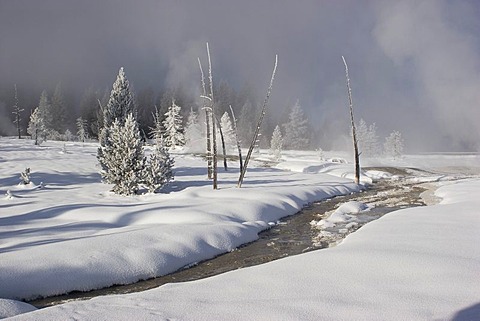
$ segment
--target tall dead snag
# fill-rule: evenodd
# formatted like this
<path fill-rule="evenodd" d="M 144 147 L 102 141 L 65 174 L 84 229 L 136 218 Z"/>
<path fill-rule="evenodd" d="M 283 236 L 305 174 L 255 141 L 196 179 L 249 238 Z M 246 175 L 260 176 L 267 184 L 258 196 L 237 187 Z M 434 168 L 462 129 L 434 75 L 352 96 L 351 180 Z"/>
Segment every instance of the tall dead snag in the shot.
<path fill-rule="evenodd" d="M 210 111 L 211 113 L 210 107 L 207 106 L 206 101 L 211 99 L 207 95 L 205 82 L 203 70 L 200 59 L 198 57 L 198 61 L 201 74 L 201 81 L 203 93 L 202 98 L 202 109 L 205 110 L 206 126 L 206 152 L 207 164 L 208 178 L 212 180 L 212 157 L 211 141 L 210 118 Z"/>
<path fill-rule="evenodd" d="M 229 105 L 230 110 L 232 115 L 233 123 L 233 127 L 235 135 L 236 142 L 238 151 L 239 159 L 239 163 L 240 173 L 242 172 L 243 168 L 243 162 L 242 158 L 241 147 L 240 142 L 238 138 L 237 126 L 237 122 L 233 109 L 231 105 Z"/>
<path fill-rule="evenodd" d="M 216 135 L 216 131 L 215 110 L 215 106 L 213 90 L 213 84 L 212 67 L 210 54 L 208 42 L 206 44 L 208 61 L 209 67 L 209 78 L 210 96 L 209 94 L 210 100 L 211 109 L 212 123 L 212 150 L 213 174 L 213 189 L 217 189 L 217 156 Z"/>
<path fill-rule="evenodd" d="M 357 141 L 355 125 L 354 121 L 353 104 L 350 82 L 348 71 L 348 67 L 345 59 L 343 55 L 342 58 L 345 67 L 346 79 L 347 90 L 348 92 L 349 104 L 351 123 L 352 136 L 354 149 L 355 174 L 355 183 L 359 185 L 360 179 L 360 169 L 359 156 L 358 145 Z"/>
<path fill-rule="evenodd" d="M 249 160 L 258 138 L 260 129 L 266 112 L 267 105 L 270 95 L 272 88 L 275 75 L 278 61 L 278 54 L 275 57 L 275 62 L 273 70 L 272 75 L 265 99 L 263 104 L 261 114 L 259 118 L 255 132 L 246 157 L 245 162 L 241 171 L 237 186 L 240 188 L 243 182 L 243 180 L 247 170 Z"/>

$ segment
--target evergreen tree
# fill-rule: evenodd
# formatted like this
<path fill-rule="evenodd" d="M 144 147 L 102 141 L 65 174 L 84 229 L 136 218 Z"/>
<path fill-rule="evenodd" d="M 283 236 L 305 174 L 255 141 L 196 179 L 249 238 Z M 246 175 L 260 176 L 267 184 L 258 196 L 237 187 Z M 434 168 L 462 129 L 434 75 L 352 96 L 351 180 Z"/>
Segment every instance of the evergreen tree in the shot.
<path fill-rule="evenodd" d="M 163 122 L 165 142 L 165 146 L 169 148 L 174 148 L 185 145 L 185 140 L 183 132 L 182 124 L 181 107 L 176 105 L 174 100 L 172 100 L 172 103 L 168 110 L 165 114 L 165 119 Z"/>
<path fill-rule="evenodd" d="M 272 155 L 275 161 L 279 161 L 281 158 L 281 154 L 283 146 L 283 139 L 281 133 L 280 127 L 277 125 L 274 130 L 273 133 L 270 144 L 270 152 Z"/>
<path fill-rule="evenodd" d="M 205 150 L 204 142 L 205 140 L 203 134 L 203 132 L 198 120 L 198 115 L 192 108 L 188 116 L 187 121 L 185 128 L 185 146 L 191 151 L 196 151 L 200 152 Z"/>
<path fill-rule="evenodd" d="M 302 109 L 300 105 L 298 100 L 292 108 L 290 113 L 288 122 L 283 125 L 285 132 L 284 140 L 284 144 L 287 149 L 294 149 L 298 150 L 307 148 L 309 144 L 308 121 L 305 117 Z"/>
<path fill-rule="evenodd" d="M 231 120 L 229 115 L 226 111 L 222 116 L 220 121 L 220 125 L 222 129 L 225 142 L 225 146 L 226 145 L 228 150 L 231 151 L 235 148 L 236 144 L 235 134 L 233 128 Z"/>
<path fill-rule="evenodd" d="M 173 171 L 174 159 L 170 157 L 170 155 L 165 147 L 163 138 L 161 135 L 155 137 L 155 147 L 152 153 L 149 158 L 147 165 L 144 171 L 144 184 L 150 193 L 156 193 L 175 177 L 174 176 Z"/>
<path fill-rule="evenodd" d="M 12 112 L 14 115 L 14 123 L 16 126 L 18 134 L 18 137 L 20 140 L 21 136 L 21 113 L 25 110 L 21 108 L 20 109 L 18 101 L 17 88 L 16 83 L 14 86 L 14 101 L 13 112 Z"/>
<path fill-rule="evenodd" d="M 35 145 L 39 145 L 43 142 L 45 135 L 45 131 L 46 131 L 44 123 L 44 119 L 42 117 L 38 106 L 32 113 L 30 117 L 30 121 L 27 129 L 27 133 L 31 135 L 32 139 L 36 140 L 35 141 Z"/>
<path fill-rule="evenodd" d="M 88 137 L 87 127 L 87 123 L 82 117 L 78 117 L 76 121 L 77 129 L 77 135 L 78 139 L 82 142 L 85 142 Z"/>
<path fill-rule="evenodd" d="M 52 129 L 58 132 L 64 132 L 66 125 L 66 111 L 65 100 L 61 89 L 61 85 L 59 83 L 55 89 L 54 93 L 52 97 L 51 106 L 50 113 L 51 111 L 51 129 Z"/>
<path fill-rule="evenodd" d="M 256 110 L 253 104 L 248 100 L 243 106 L 240 112 L 240 116 L 239 116 L 237 125 L 239 140 L 242 147 L 248 147 L 252 139 L 255 129 Z"/>
<path fill-rule="evenodd" d="M 51 105 L 48 99 L 48 95 L 46 90 L 44 90 L 41 94 L 38 107 L 38 117 L 42 118 L 44 129 L 44 134 L 47 135 L 47 131 L 50 131 L 52 128 L 52 120 Z"/>
<path fill-rule="evenodd" d="M 403 154 L 404 146 L 404 142 L 401 133 L 397 131 L 393 131 L 388 137 L 386 137 L 384 145 L 384 149 L 385 155 L 392 157 L 395 159 L 399 158 Z"/>
<path fill-rule="evenodd" d="M 117 118 L 109 129 L 109 133 L 106 140 L 105 145 L 101 146 L 102 153 L 97 156 L 102 166 L 101 175 L 105 183 L 114 184 L 112 191 L 117 194 L 126 195 L 136 194 L 143 179 L 145 162 L 143 148 L 143 144 L 140 135 L 137 123 L 131 112 L 126 118 L 122 125 Z"/>
<path fill-rule="evenodd" d="M 366 122 L 361 118 L 360 121 L 356 129 L 356 133 L 358 141 L 358 145 L 359 149 L 363 156 L 370 157 L 378 156 L 380 152 L 380 148 L 378 140 L 378 137 L 376 133 L 376 124 L 374 123 L 368 126 Z"/>
<path fill-rule="evenodd" d="M 135 119 L 136 115 L 136 112 L 133 92 L 131 91 L 129 82 L 126 77 L 123 67 L 121 67 L 118 74 L 116 81 L 114 82 L 112 91 L 111 91 L 109 100 L 107 104 L 104 109 L 104 128 L 112 125 L 115 120 L 118 120 L 120 124 L 126 123 L 125 122 L 127 115 L 132 114 Z"/>
<path fill-rule="evenodd" d="M 143 150 L 143 143 L 140 137 L 139 129 L 135 117 L 135 107 L 133 95 L 130 91 L 129 83 L 122 68 L 120 68 L 116 81 L 114 82 L 109 101 L 104 109 L 104 126 L 101 131 L 100 138 L 100 146 L 98 150 L 97 157 L 102 168 L 101 173 L 104 182 L 114 184 L 113 191 L 118 194 L 129 195 L 136 193 L 142 180 L 145 162 Z"/>

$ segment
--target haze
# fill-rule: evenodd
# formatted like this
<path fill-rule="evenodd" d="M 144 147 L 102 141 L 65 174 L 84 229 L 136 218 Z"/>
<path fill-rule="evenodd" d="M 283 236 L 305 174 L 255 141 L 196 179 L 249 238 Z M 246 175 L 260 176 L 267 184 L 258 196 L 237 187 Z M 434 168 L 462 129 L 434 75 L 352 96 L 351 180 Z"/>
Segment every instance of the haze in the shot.
<path fill-rule="evenodd" d="M 194 92 L 198 90 L 199 75 L 196 58 L 205 56 L 205 42 L 209 41 L 213 59 L 215 81 L 225 80 L 235 87 L 251 81 L 263 94 L 268 84 L 275 54 L 279 55 L 278 72 L 272 95 L 269 113 L 281 113 L 298 99 L 312 123 L 322 131 L 322 139 L 317 145 L 334 148 L 348 137 L 348 114 L 342 54 L 348 59 L 356 117 L 376 124 L 382 136 L 399 129 L 404 136 L 408 151 L 479 151 L 480 144 L 480 1 L 345 1 L 301 1 L 201 1 L 187 0 L 183 1 L 57 0 L 0 0 L 0 90 L 12 92 L 13 84 L 34 90 L 38 97 L 42 89 L 51 89 L 59 82 L 80 94 L 89 86 L 110 88 L 120 67 L 124 66 L 129 78 L 137 90 L 149 86 L 156 88 L 183 83 Z M 0 111 L 3 127 L 11 115 Z"/>

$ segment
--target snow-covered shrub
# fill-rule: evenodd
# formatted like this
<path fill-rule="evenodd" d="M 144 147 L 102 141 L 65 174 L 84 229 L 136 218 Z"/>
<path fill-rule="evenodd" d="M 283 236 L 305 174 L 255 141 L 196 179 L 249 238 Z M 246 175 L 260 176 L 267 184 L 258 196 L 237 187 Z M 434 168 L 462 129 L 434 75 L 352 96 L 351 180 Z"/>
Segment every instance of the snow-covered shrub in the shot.
<path fill-rule="evenodd" d="M 31 181 L 30 176 L 30 168 L 26 168 L 21 174 L 20 176 L 21 182 L 21 184 L 26 185 L 30 184 Z"/>
<path fill-rule="evenodd" d="M 46 128 L 44 123 L 44 119 L 41 116 L 41 114 L 38 107 L 36 108 L 35 108 L 30 117 L 30 121 L 27 129 L 27 133 L 31 135 L 32 139 L 34 139 L 35 143 L 35 145 L 40 145 L 43 141 L 45 137 Z"/>
<path fill-rule="evenodd" d="M 174 159 L 170 157 L 170 155 L 165 147 L 163 142 L 163 138 L 160 136 L 155 139 L 156 144 L 154 150 L 150 156 L 144 170 L 143 183 L 146 187 L 150 193 L 156 193 L 169 182 L 174 179 L 173 171 Z"/>

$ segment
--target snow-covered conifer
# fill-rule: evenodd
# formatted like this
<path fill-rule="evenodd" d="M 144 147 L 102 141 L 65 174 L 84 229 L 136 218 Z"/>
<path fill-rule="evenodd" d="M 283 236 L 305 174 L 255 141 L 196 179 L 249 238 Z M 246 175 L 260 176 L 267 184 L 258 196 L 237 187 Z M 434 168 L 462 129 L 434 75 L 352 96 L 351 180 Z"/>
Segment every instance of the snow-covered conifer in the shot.
<path fill-rule="evenodd" d="M 283 146 L 283 140 L 280 128 L 278 125 L 274 129 L 270 144 L 270 152 L 272 155 L 275 161 L 279 161 L 281 158 L 281 154 Z"/>
<path fill-rule="evenodd" d="M 308 125 L 308 121 L 305 117 L 302 109 L 300 105 L 298 100 L 292 108 L 290 113 L 288 122 L 283 125 L 285 131 L 284 140 L 285 147 L 288 149 L 304 149 L 308 146 L 309 142 Z"/>
<path fill-rule="evenodd" d="M 188 116 L 184 134 L 185 136 L 185 146 L 191 151 L 196 151 L 200 152 L 205 150 L 203 132 L 198 119 L 198 115 L 192 108 Z"/>
<path fill-rule="evenodd" d="M 109 100 L 107 104 L 103 109 L 104 115 L 104 127 L 107 127 L 113 124 L 113 122 L 117 119 L 121 125 L 125 122 L 127 115 L 132 114 L 135 119 L 136 115 L 133 91 L 131 91 L 129 82 L 125 74 L 123 67 L 121 67 L 117 76 L 116 80 L 113 85 Z"/>
<path fill-rule="evenodd" d="M 114 184 L 112 191 L 117 194 L 128 195 L 134 194 L 138 191 L 139 185 L 142 181 L 145 162 L 142 142 L 137 123 L 131 112 L 126 118 L 122 125 L 117 118 L 110 128 L 105 145 L 101 146 L 97 156 L 102 167 L 101 175 L 105 183 Z"/>
<path fill-rule="evenodd" d="M 222 129 L 225 143 L 226 146 L 228 151 L 231 151 L 235 149 L 236 143 L 235 133 L 233 129 L 232 123 L 229 115 L 226 111 L 222 116 L 220 120 L 220 125 Z"/>
<path fill-rule="evenodd" d="M 388 137 L 386 137 L 384 145 L 384 151 L 386 156 L 389 156 L 394 158 L 394 159 L 398 158 L 403 154 L 404 146 L 404 142 L 401 133 L 397 131 L 393 131 Z"/>
<path fill-rule="evenodd" d="M 165 147 L 163 140 L 163 137 L 159 136 L 155 138 L 155 147 L 145 167 L 144 174 L 144 184 L 150 193 L 156 193 L 169 182 L 174 179 L 173 171 L 174 159 L 170 155 Z"/>
<path fill-rule="evenodd" d="M 45 135 L 46 130 L 44 122 L 44 120 L 41 115 L 39 108 L 35 108 L 30 117 L 29 126 L 28 124 L 27 132 L 35 141 L 35 145 L 39 145 L 43 142 Z"/>
<path fill-rule="evenodd" d="M 12 112 L 14 115 L 14 123 L 16 126 L 18 134 L 18 137 L 20 140 L 21 136 L 21 113 L 25 110 L 21 108 L 20 109 L 18 101 L 17 88 L 16 83 L 14 86 L 14 101 L 13 112 Z"/>
<path fill-rule="evenodd" d="M 50 125 L 52 130 L 59 132 L 64 132 L 66 125 L 66 111 L 65 100 L 61 89 L 61 85 L 59 83 L 55 89 L 53 96 L 52 96 L 50 112 L 51 114 L 51 123 Z"/>
<path fill-rule="evenodd" d="M 376 130 L 376 124 L 367 125 L 367 123 L 363 119 L 359 119 L 361 120 L 356 128 L 356 134 L 357 136 L 359 149 L 363 156 L 370 157 L 378 156 L 380 152 L 380 147 Z"/>
<path fill-rule="evenodd" d="M 165 114 L 165 119 L 163 122 L 165 142 L 165 146 L 173 149 L 177 147 L 185 145 L 185 140 L 183 132 L 181 111 L 181 107 L 175 104 L 175 100 L 172 100 L 172 105 L 168 109 L 168 110 Z"/>
<path fill-rule="evenodd" d="M 45 135 L 47 135 L 47 131 L 49 131 L 52 129 L 51 124 L 52 124 L 52 120 L 51 105 L 48 99 L 48 95 L 46 90 L 44 90 L 41 94 L 39 102 L 38 109 L 39 117 L 41 117 L 42 118 L 45 129 Z"/>
<path fill-rule="evenodd" d="M 86 119 L 85 121 L 82 117 L 78 117 L 76 121 L 77 131 L 77 137 L 79 141 L 84 142 L 85 142 L 88 137 L 88 133 L 87 128 L 88 125 Z"/>
<path fill-rule="evenodd" d="M 67 141 L 71 141 L 75 138 L 71 131 L 68 129 L 66 129 L 64 135 L 63 135 L 65 140 Z"/>

